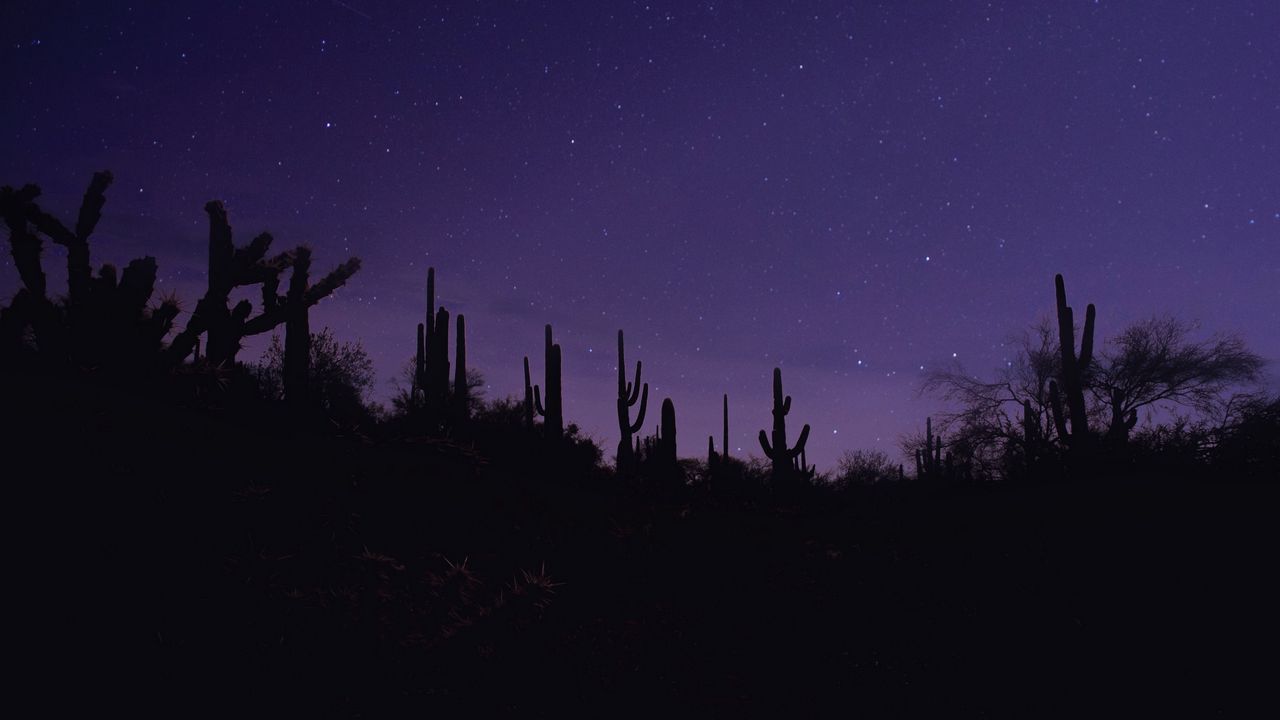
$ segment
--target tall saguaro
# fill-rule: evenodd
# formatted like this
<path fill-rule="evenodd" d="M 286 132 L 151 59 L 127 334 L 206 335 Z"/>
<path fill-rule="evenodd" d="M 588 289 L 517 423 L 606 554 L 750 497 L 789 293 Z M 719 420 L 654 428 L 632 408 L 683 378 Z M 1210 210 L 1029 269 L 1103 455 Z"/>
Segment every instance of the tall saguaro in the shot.
<path fill-rule="evenodd" d="M 534 407 L 537 413 L 544 418 L 544 431 L 547 438 L 557 440 L 563 437 L 563 414 L 561 376 L 562 366 L 561 345 L 553 343 L 552 325 L 546 324 L 544 332 L 545 405 L 543 401 L 544 395 L 538 385 L 533 386 L 534 396 Z"/>
<path fill-rule="evenodd" d="M 1084 394 L 1088 376 L 1091 368 L 1095 321 L 1095 308 L 1092 303 L 1087 306 L 1085 322 L 1078 356 L 1075 347 L 1075 332 L 1073 309 L 1067 305 L 1064 281 L 1060 273 L 1055 276 L 1056 304 L 1061 361 L 1060 384 L 1052 379 L 1049 385 L 1050 399 L 1056 429 L 1063 442 L 1074 451 L 1082 451 L 1090 442 L 1092 435 L 1088 426 L 1087 407 Z M 1063 395 L 1067 405 L 1064 413 Z"/>
<path fill-rule="evenodd" d="M 786 487 L 794 480 L 799 480 L 795 461 L 804 452 L 811 426 L 805 424 L 794 447 L 788 449 L 786 435 L 786 416 L 790 411 L 792 398 L 783 394 L 781 371 L 779 367 L 773 370 L 773 419 L 772 442 L 763 429 L 759 434 L 759 442 L 765 454 L 772 462 L 772 478 L 776 488 Z"/>
<path fill-rule="evenodd" d="M 616 404 L 620 435 L 616 461 L 618 472 L 624 472 L 632 469 L 635 459 L 633 449 L 633 436 L 642 429 L 647 407 L 648 383 L 641 384 L 641 362 L 637 360 L 634 381 L 627 384 L 626 375 L 624 340 L 623 330 L 618 330 L 618 379 Z M 630 420 L 630 409 L 639 402 L 637 417 L 633 424 Z"/>

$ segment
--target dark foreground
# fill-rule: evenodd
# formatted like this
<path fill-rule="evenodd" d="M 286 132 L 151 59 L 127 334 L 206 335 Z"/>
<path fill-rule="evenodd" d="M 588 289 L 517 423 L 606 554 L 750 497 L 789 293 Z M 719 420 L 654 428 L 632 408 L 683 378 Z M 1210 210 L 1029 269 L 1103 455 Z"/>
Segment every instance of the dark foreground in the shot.
<path fill-rule="evenodd" d="M 377 716 L 399 711 L 547 714 L 576 707 L 622 717 L 657 710 L 724 715 L 821 711 L 846 715 L 1108 715 L 1175 711 L 1187 716 L 1266 716 L 1277 709 L 1277 484 L 1113 478 L 1015 487 L 887 488 L 780 503 L 695 490 L 664 498 L 618 488 L 612 477 L 517 444 L 480 449 L 440 441 L 370 440 L 293 422 L 279 410 L 180 410 L 135 392 L 27 381 L 5 384 L 3 451 L 13 569 L 7 578 L 14 654 L 24 670 L 10 681 L 49 709 L 75 706 L 177 715 L 204 711 Z"/>

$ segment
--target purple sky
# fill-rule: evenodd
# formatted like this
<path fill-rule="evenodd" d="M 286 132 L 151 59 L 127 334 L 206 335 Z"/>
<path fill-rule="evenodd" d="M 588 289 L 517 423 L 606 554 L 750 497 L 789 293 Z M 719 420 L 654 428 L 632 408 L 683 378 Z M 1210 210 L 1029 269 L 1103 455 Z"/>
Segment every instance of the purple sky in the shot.
<path fill-rule="evenodd" d="M 518 392 L 526 353 L 541 374 L 542 324 L 551 321 L 564 350 L 566 416 L 614 450 L 615 332 L 626 329 L 629 360 L 644 360 L 654 423 L 663 396 L 676 401 L 681 454 L 701 455 L 708 434 L 719 434 L 720 393 L 730 393 L 733 450 L 759 452 L 754 435 L 770 423 L 770 370 L 782 366 L 794 424 L 811 423 L 810 460 L 828 468 L 846 448 L 890 449 L 940 403 L 915 396 L 922 370 L 955 361 L 986 376 L 1012 354 L 1005 338 L 1052 310 L 1052 274 L 1064 272 L 1072 304 L 1096 303 L 1101 336 L 1158 311 L 1200 320 L 1206 330 L 1236 331 L 1269 360 L 1280 351 L 1280 3 L 1151 1 L 750 3 L 497 2 L 418 7 L 419 3 L 320 0 L 303 3 L 133 3 L 8 2 L 0 10 L 2 184 L 40 183 L 45 207 L 71 219 L 93 170 L 112 169 L 117 179 L 92 246 L 95 263 L 156 255 L 164 284 L 192 306 L 203 290 L 207 199 L 225 199 L 240 243 L 268 229 L 281 247 L 311 243 L 319 270 L 359 254 L 365 267 L 340 294 L 315 309 L 312 324 L 363 342 L 376 364 L 382 398 L 412 350 L 430 264 L 447 308 L 467 314 L 470 362 L 487 376 L 490 397 Z M 63 288 L 60 248 L 46 250 L 52 288 Z M 19 281 L 5 252 L 0 297 L 10 296 Z"/>

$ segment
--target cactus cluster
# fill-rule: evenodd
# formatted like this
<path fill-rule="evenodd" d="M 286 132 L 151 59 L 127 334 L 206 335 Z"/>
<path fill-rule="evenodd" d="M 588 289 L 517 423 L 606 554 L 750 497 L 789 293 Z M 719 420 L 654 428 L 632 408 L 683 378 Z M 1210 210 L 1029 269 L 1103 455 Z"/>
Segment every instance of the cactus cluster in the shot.
<path fill-rule="evenodd" d="M 418 414 L 430 432 L 441 432 L 445 427 L 458 428 L 465 424 L 468 418 L 469 407 L 466 360 L 466 327 L 464 315 L 459 314 L 456 319 L 455 355 L 453 369 L 452 392 L 450 386 L 449 333 L 450 314 L 444 306 L 436 308 L 435 272 L 433 267 L 429 267 L 427 277 L 427 304 L 425 322 L 418 324 L 414 372 L 411 393 L 411 406 Z"/>
<path fill-rule="evenodd" d="M 258 235 L 245 247 L 235 248 L 226 210 L 221 202 L 211 201 L 205 208 L 210 220 L 207 289 L 185 327 L 168 346 L 167 359 L 170 364 L 180 363 L 193 353 L 202 334 L 206 335 L 204 360 L 212 366 L 233 366 L 244 337 L 265 333 L 285 323 L 287 337 L 292 329 L 295 337 L 286 339 L 286 367 L 291 368 L 293 386 L 305 385 L 305 369 L 309 363 L 309 331 L 305 341 L 295 336 L 307 328 L 306 316 L 310 308 L 345 284 L 360 268 L 360 258 L 350 258 L 313 285 L 309 283 L 310 250 L 304 246 L 267 258 L 273 238 L 268 232 Z M 229 306 L 230 293 L 237 287 L 261 284 L 262 307 L 259 314 L 251 317 L 253 308 L 249 300 L 242 300 L 233 307 Z M 282 273 L 287 270 L 292 272 L 289 293 L 277 295 Z"/>
<path fill-rule="evenodd" d="M 24 351 L 24 336 L 30 331 L 41 359 L 55 364 L 136 372 L 154 369 L 164 336 L 168 333 L 179 310 L 176 301 L 168 298 L 152 309 L 148 304 L 154 292 L 157 268 L 153 257 L 132 260 L 119 275 L 114 265 L 104 264 L 95 278 L 92 273 L 89 240 L 99 220 L 113 176 L 108 172 L 95 173 L 84 195 L 74 230 L 41 209 L 35 201 L 41 194 L 40 188 L 30 184 L 16 190 L 9 187 L 0 188 L 0 215 L 8 228 L 11 253 L 22 284 L 9 306 L 0 309 L 0 359 L 14 359 Z M 68 295 L 62 304 L 48 298 L 46 277 L 41 263 L 42 235 L 67 248 Z"/>
<path fill-rule="evenodd" d="M 926 418 L 926 429 L 924 447 L 915 451 L 914 455 L 917 480 L 930 481 L 940 481 L 950 474 L 948 470 L 951 464 L 951 457 L 949 451 L 944 460 L 941 434 L 933 435 L 931 418 Z"/>
<path fill-rule="evenodd" d="M 552 325 L 546 324 L 544 331 L 544 352 L 545 394 L 538 384 L 532 386 L 533 399 L 532 406 L 537 415 L 543 417 L 543 427 L 545 435 L 548 439 L 557 440 L 562 439 L 564 430 L 561 380 L 562 370 L 562 355 L 560 345 L 553 342 Z M 525 361 L 526 373 L 526 390 L 528 387 L 528 357 Z"/>

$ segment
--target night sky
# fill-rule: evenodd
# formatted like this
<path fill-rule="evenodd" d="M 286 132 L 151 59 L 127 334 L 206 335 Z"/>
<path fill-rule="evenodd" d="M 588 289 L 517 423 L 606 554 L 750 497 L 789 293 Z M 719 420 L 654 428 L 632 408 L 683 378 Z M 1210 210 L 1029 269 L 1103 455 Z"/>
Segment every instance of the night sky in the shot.
<path fill-rule="evenodd" d="M 467 316 L 470 362 L 486 376 L 489 398 L 520 392 L 524 354 L 541 374 L 543 323 L 552 322 L 564 350 L 566 415 L 614 453 L 615 331 L 626 329 L 629 360 L 644 360 L 653 425 L 663 396 L 676 403 L 681 455 L 700 455 L 719 424 L 720 393 L 730 393 L 734 454 L 760 453 L 754 435 L 770 425 L 770 373 L 781 365 L 795 426 L 812 423 L 809 457 L 825 469 L 847 448 L 895 448 L 940 402 L 916 396 L 922 371 L 955 362 L 987 377 L 1013 354 L 1008 337 L 1052 310 L 1054 272 L 1064 273 L 1071 304 L 1096 303 L 1100 336 L 1159 311 L 1200 320 L 1206 330 L 1237 331 L 1269 361 L 1280 353 L 1280 2 L 897 2 L 799 3 L 515 2 L 426 4 L 320 0 L 280 4 L 6 2 L 0 10 L 1 184 L 40 183 L 44 206 L 70 221 L 93 170 L 111 169 L 117 180 L 91 247 L 95 263 L 156 255 L 165 291 L 176 291 L 190 310 L 205 288 L 206 200 L 225 199 L 240 243 L 268 229 L 281 249 L 308 242 L 321 272 L 356 254 L 364 269 L 312 314 L 312 325 L 363 343 L 375 362 L 383 401 L 412 350 L 429 265 L 435 266 L 442 303 Z M 45 245 L 52 288 L 65 288 L 62 249 Z M 19 283 L 7 251 L 0 269 L 0 296 L 7 300 Z"/>

